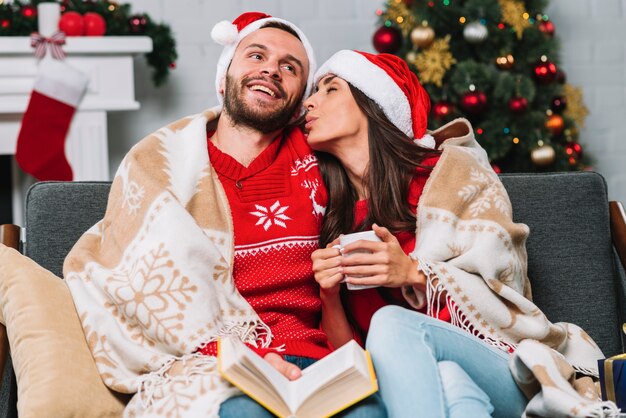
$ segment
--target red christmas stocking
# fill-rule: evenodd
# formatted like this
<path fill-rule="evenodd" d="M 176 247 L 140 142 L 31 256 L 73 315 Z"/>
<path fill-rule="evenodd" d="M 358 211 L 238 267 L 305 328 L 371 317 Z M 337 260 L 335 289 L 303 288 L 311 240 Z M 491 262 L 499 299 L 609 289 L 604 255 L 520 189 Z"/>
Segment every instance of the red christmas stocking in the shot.
<path fill-rule="evenodd" d="M 65 142 L 72 118 L 86 90 L 88 79 L 86 75 L 61 61 L 49 59 L 44 59 L 40 64 L 39 73 L 32 92 L 28 106 L 23 118 L 17 142 L 16 160 L 21 168 L 27 173 L 39 180 L 56 180 L 71 181 L 73 177 L 72 170 L 65 156 Z"/>

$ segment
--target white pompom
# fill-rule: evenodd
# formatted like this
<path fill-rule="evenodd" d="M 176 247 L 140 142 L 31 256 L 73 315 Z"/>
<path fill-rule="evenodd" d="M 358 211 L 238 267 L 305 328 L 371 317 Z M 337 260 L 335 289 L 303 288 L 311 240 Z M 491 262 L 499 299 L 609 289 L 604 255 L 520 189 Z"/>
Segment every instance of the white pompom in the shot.
<path fill-rule="evenodd" d="M 425 134 L 422 138 L 416 139 L 414 139 L 414 142 L 422 147 L 427 148 L 434 149 L 436 145 L 436 141 L 435 141 L 434 137 L 429 134 Z"/>
<path fill-rule="evenodd" d="M 211 38 L 217 43 L 224 46 L 228 45 L 233 44 L 237 41 L 238 37 L 238 32 L 237 27 L 229 21 L 225 20 L 224 21 L 218 22 L 213 28 L 211 32 Z"/>

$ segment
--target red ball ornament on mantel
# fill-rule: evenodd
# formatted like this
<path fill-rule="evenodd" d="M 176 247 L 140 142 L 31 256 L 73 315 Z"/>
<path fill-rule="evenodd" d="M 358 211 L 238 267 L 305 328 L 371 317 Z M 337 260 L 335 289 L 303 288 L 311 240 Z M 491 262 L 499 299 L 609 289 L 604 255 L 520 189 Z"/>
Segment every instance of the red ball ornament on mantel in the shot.
<path fill-rule="evenodd" d="M 552 37 L 553 36 L 555 31 L 555 27 L 553 23 L 549 20 L 545 21 L 542 21 L 539 25 L 538 27 L 541 32 L 550 37 Z"/>
<path fill-rule="evenodd" d="M 555 64 L 550 61 L 545 61 L 537 64 L 534 68 L 534 75 L 536 80 L 541 84 L 549 84 L 556 80 L 557 72 L 557 68 Z"/>
<path fill-rule="evenodd" d="M 389 27 L 383 26 L 374 33 L 372 41 L 375 49 L 380 53 L 393 53 L 397 51 L 401 46 L 402 42 L 402 36 L 401 32 L 397 29 L 393 27 Z"/>
<path fill-rule="evenodd" d="M 521 114 L 525 113 L 528 108 L 528 102 L 526 98 L 522 97 L 513 97 L 509 100 L 508 104 L 509 110 L 514 114 Z"/>
<path fill-rule="evenodd" d="M 434 104 L 432 108 L 433 118 L 440 120 L 448 116 L 454 112 L 454 106 L 451 102 L 445 101 L 440 101 Z"/>
<path fill-rule="evenodd" d="M 77 12 L 71 11 L 62 14 L 59 23 L 59 30 L 63 32 L 68 36 L 82 36 L 84 33 L 84 24 L 83 17 Z"/>
<path fill-rule="evenodd" d="M 106 31 L 106 22 L 104 18 L 100 14 L 93 12 L 88 12 L 83 16 L 84 30 L 84 34 L 87 36 L 103 36 Z"/>
<path fill-rule="evenodd" d="M 464 94 L 461 98 L 459 105 L 463 109 L 467 112 L 473 114 L 480 114 L 485 108 L 487 103 L 487 99 L 485 93 L 481 91 L 469 91 Z"/>

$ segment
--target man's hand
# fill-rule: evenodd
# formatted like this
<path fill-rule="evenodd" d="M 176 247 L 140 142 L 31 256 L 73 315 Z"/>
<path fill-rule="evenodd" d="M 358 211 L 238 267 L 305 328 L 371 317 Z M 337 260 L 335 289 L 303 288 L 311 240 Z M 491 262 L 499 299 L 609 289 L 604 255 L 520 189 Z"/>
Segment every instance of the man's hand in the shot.
<path fill-rule="evenodd" d="M 269 353 L 264 356 L 264 358 L 266 361 L 282 374 L 290 380 L 294 380 L 298 379 L 301 375 L 301 370 L 295 365 L 284 360 L 279 354 L 275 353 Z"/>

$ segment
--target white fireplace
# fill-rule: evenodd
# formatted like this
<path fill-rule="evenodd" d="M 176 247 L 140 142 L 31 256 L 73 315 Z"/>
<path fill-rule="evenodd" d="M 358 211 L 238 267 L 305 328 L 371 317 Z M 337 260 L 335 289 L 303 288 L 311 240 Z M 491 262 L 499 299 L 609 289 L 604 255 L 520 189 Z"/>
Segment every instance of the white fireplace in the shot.
<path fill-rule="evenodd" d="M 134 98 L 133 55 L 152 51 L 152 42 L 150 38 L 137 36 L 121 37 L 102 37 L 68 37 L 64 50 L 67 54 L 67 62 L 88 75 L 90 79 L 87 92 L 75 114 L 66 141 L 66 156 L 73 170 L 75 180 L 109 181 L 109 172 L 107 129 L 107 112 L 139 109 L 140 105 Z M 34 58 L 29 37 L 0 37 L 0 155 L 14 155 L 22 116 L 26 109 L 36 76 L 38 61 Z M 13 204 L 13 223 L 23 226 L 23 200 L 27 189 L 33 180 L 22 173 L 13 158 L 12 200 Z"/>

